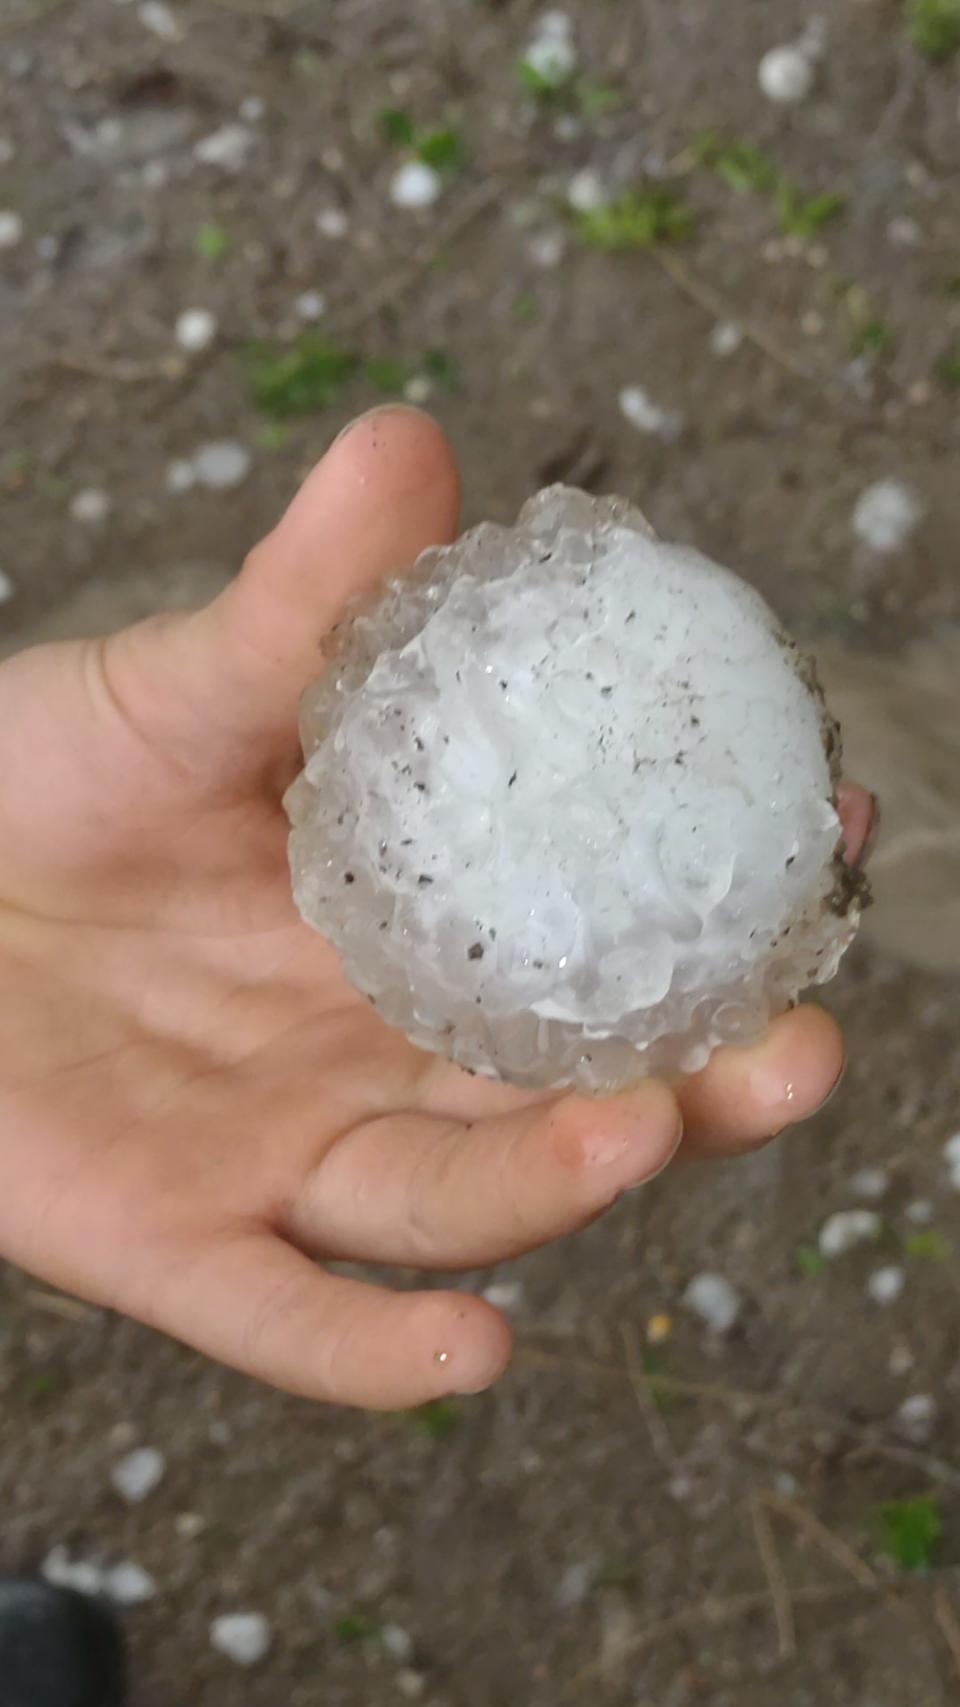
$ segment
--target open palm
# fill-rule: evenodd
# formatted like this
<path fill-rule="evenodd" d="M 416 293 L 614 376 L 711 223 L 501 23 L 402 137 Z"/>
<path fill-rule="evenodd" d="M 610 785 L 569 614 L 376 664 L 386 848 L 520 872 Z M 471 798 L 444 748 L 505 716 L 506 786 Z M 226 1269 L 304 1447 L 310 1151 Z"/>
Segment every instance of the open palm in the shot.
<path fill-rule="evenodd" d="M 0 668 L 0 1123 L 0 1253 L 61 1287 L 135 1315 L 228 1362 L 298 1393 L 366 1406 L 410 1406 L 442 1393 L 483 1389 L 509 1359 L 509 1329 L 500 1314 L 475 1296 L 447 1290 L 391 1291 L 321 1268 L 317 1259 L 451 1269 L 488 1265 L 585 1223 L 683 1149 L 720 1155 L 752 1145 L 818 1106 L 840 1073 L 843 1049 L 831 1020 L 809 1007 L 780 1020 L 757 1050 L 719 1052 L 703 1075 L 674 1089 L 652 1082 L 610 1100 L 527 1094 L 472 1078 L 393 1034 L 345 982 L 332 949 L 297 920 L 290 895 L 281 794 L 297 768 L 296 714 L 300 692 L 321 666 L 320 643 L 352 597 L 456 530 L 458 482 L 448 444 L 427 417 L 399 408 L 364 418 L 337 442 L 237 579 L 209 609 L 154 619 L 108 639 L 23 652 Z M 869 812 L 865 797 L 851 790 L 844 806 L 851 844 L 860 844 Z"/>

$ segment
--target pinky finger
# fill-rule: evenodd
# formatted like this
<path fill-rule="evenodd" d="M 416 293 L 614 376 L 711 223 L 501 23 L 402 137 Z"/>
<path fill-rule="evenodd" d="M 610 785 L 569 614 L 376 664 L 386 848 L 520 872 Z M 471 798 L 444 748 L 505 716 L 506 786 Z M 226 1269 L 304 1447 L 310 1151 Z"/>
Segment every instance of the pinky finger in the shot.
<path fill-rule="evenodd" d="M 198 1260 L 181 1262 L 173 1292 L 166 1291 L 164 1314 L 153 1317 L 154 1324 L 214 1358 L 281 1389 L 316 1400 L 380 1410 L 409 1409 L 447 1394 L 481 1392 L 501 1375 L 511 1354 L 511 1333 L 502 1315 L 477 1297 L 452 1291 L 400 1292 L 329 1274 L 271 1231 L 264 1229 L 208 1241 Z"/>

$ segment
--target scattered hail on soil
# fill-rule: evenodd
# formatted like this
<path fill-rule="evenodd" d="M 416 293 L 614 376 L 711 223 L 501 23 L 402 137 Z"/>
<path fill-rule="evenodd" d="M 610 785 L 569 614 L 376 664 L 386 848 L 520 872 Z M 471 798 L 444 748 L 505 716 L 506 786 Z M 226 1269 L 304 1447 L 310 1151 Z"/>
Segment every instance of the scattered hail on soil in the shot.
<path fill-rule="evenodd" d="M 690 1281 L 683 1296 L 684 1303 L 707 1327 L 713 1334 L 724 1335 L 730 1332 L 736 1324 L 742 1309 L 742 1300 L 733 1285 L 722 1275 L 703 1271 Z"/>
<path fill-rule="evenodd" d="M 425 162 L 418 160 L 410 160 L 400 166 L 391 179 L 389 194 L 394 205 L 404 210 L 420 210 L 429 207 L 440 198 L 443 187 L 443 180 L 439 172 Z"/>
<path fill-rule="evenodd" d="M 249 1666 L 257 1664 L 269 1651 L 272 1639 L 270 1624 L 263 1614 L 248 1612 L 221 1615 L 213 1620 L 210 1627 L 210 1642 L 215 1649 L 238 1665 Z"/>
<path fill-rule="evenodd" d="M 202 308 L 184 310 L 178 317 L 175 326 L 175 335 L 178 345 L 187 352 L 196 353 L 204 350 L 212 343 L 217 334 L 218 324 L 216 317 L 211 311 Z"/>
<path fill-rule="evenodd" d="M 24 233 L 24 226 L 22 218 L 15 210 L 0 210 L 0 250 L 9 249 L 15 247 L 22 241 Z"/>
<path fill-rule="evenodd" d="M 89 526 L 100 526 L 109 516 L 113 505 L 109 495 L 101 489 L 91 488 L 78 491 L 70 501 L 69 510 L 71 517 L 76 521 Z"/>
<path fill-rule="evenodd" d="M 114 1465 L 110 1477 L 112 1486 L 125 1502 L 132 1505 L 141 1503 L 158 1487 L 166 1471 L 165 1457 L 159 1450 L 149 1447 L 141 1447 L 133 1450 Z"/>
<path fill-rule="evenodd" d="M 527 1086 L 566 1085 L 607 1092 L 651 1072 L 697 1070 L 721 1041 L 749 1041 L 808 984 L 832 977 L 857 928 L 862 887 L 844 866 L 834 793 L 838 776 L 838 736 L 811 671 L 757 593 L 692 550 L 662 543 L 631 506 L 556 487 L 530 501 L 515 529 L 481 526 L 450 548 L 426 553 L 414 572 L 342 626 L 329 668 L 306 696 L 301 720 L 306 770 L 288 793 L 294 887 L 301 913 L 339 948 L 353 983 L 414 1040 L 478 1072 Z"/>
<path fill-rule="evenodd" d="M 875 1242 L 881 1235 L 882 1225 L 880 1216 L 873 1211 L 862 1209 L 835 1212 L 824 1223 L 820 1230 L 819 1239 L 820 1253 L 827 1258 L 840 1257 L 862 1244 Z"/>
<path fill-rule="evenodd" d="M 901 1267 L 894 1265 L 886 1265 L 876 1270 L 870 1275 L 867 1285 L 867 1293 L 872 1302 L 881 1306 L 887 1306 L 895 1302 L 901 1295 L 905 1282 L 905 1273 Z"/>
<path fill-rule="evenodd" d="M 905 485 L 893 479 L 886 479 L 869 486 L 859 497 L 853 514 L 853 528 L 858 539 L 872 551 L 881 555 L 894 553 L 901 550 L 921 519 L 922 509 L 917 499 Z"/>

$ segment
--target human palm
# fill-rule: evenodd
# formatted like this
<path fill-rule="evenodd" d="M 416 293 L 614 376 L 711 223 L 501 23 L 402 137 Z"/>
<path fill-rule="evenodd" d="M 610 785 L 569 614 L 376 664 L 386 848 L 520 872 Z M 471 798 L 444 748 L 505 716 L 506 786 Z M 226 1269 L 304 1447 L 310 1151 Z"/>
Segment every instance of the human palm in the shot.
<path fill-rule="evenodd" d="M 481 1266 L 522 1252 L 588 1221 L 682 1150 L 721 1154 L 750 1146 L 819 1105 L 840 1073 L 843 1049 L 831 1020 L 809 1007 L 778 1021 L 758 1049 L 720 1051 L 703 1074 L 673 1089 L 652 1081 L 610 1100 L 528 1094 L 473 1078 L 392 1033 L 345 981 L 332 948 L 298 921 L 291 901 L 281 794 L 297 768 L 296 714 L 300 692 L 320 667 L 320 643 L 352 597 L 455 531 L 458 493 L 451 453 L 437 427 L 413 411 L 389 410 L 364 418 L 339 440 L 237 579 L 209 609 L 154 619 L 111 638 L 25 651 L 0 668 L 0 1113 L 0 1253 L 64 1289 L 125 1311 L 257 1376 L 311 1396 L 370 1406 L 409 1406 L 446 1392 L 476 1392 L 494 1380 L 510 1356 L 507 1323 L 480 1298 L 450 1290 L 392 1290 L 329 1271 L 322 1262 L 350 1261 L 442 1270 Z M 851 790 L 844 808 L 852 845 L 866 833 L 867 798 Z"/>

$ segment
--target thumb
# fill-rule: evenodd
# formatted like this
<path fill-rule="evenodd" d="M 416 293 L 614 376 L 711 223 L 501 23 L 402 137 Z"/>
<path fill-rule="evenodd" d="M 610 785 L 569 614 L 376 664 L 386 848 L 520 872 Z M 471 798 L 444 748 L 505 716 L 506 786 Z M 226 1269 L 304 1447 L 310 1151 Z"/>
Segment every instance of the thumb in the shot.
<path fill-rule="evenodd" d="M 405 406 L 387 406 L 359 418 L 344 432 L 313 471 L 276 527 L 250 554 L 240 575 L 201 617 L 212 673 L 226 702 L 224 710 L 250 733 L 294 733 L 300 695 L 321 666 L 320 645 L 351 601 L 389 575 L 409 567 L 427 546 L 449 542 L 457 530 L 460 485 L 452 450 L 440 428 L 428 416 Z"/>
<path fill-rule="evenodd" d="M 441 429 L 424 413 L 402 406 L 387 406 L 357 419 L 344 431 L 314 469 L 273 531 L 251 552 L 239 576 L 204 610 L 143 623 L 108 640 L 105 655 L 111 698 L 163 756 L 176 760 L 193 776 L 203 754 L 203 775 L 223 779 L 288 772 L 296 750 L 298 705 L 304 689 L 322 669 L 321 644 L 352 599 L 409 565 L 430 545 L 446 543 L 456 534 L 460 486 L 453 452 Z"/>

